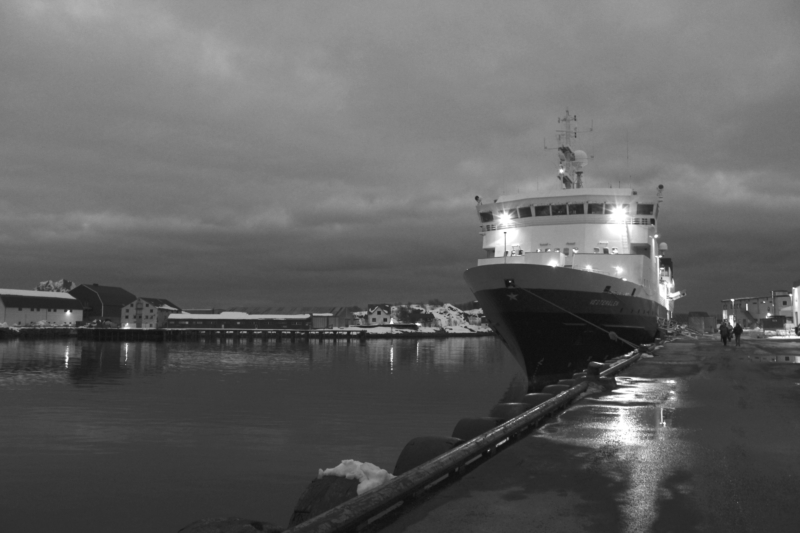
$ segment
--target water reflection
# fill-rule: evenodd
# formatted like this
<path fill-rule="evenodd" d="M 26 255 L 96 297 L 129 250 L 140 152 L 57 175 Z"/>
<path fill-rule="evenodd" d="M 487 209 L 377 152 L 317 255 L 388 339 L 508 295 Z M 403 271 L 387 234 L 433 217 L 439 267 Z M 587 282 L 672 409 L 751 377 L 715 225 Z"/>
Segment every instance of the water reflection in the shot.
<path fill-rule="evenodd" d="M 40 531 L 50 525 L 40 506 L 46 501 L 49 516 L 58 516 L 63 529 L 88 533 L 176 529 L 216 508 L 219 512 L 264 517 L 285 524 L 298 497 L 319 468 L 333 467 L 345 458 L 368 461 L 391 470 L 407 441 L 421 435 L 448 435 L 461 417 L 484 416 L 521 371 L 496 339 L 392 339 L 362 343 L 304 342 L 238 342 L 216 338 L 192 343 L 110 343 L 69 340 L 0 342 L 0 399 L 4 408 L 0 421 L 0 469 L 5 487 L 15 487 L 0 498 L 0 515 L 5 529 Z"/>

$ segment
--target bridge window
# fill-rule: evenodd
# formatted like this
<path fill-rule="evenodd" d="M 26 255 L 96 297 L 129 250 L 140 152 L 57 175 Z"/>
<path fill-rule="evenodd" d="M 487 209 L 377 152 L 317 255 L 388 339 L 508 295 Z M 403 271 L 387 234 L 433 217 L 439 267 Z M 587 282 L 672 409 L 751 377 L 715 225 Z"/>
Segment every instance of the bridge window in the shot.
<path fill-rule="evenodd" d="M 600 203 L 589 203 L 588 206 L 588 214 L 603 214 L 604 212 L 604 204 Z"/>
<path fill-rule="evenodd" d="M 527 218 L 532 216 L 532 212 L 530 207 L 520 207 L 519 209 L 518 207 L 519 217 L 522 218 Z"/>
<path fill-rule="evenodd" d="M 551 211 L 552 215 L 556 216 L 557 215 L 566 215 L 567 213 L 567 206 L 564 204 L 560 204 L 558 205 L 552 205 L 551 207 Z"/>
<path fill-rule="evenodd" d="M 550 207 L 549 205 L 546 205 L 542 206 L 535 206 L 534 210 L 535 212 L 535 216 L 550 216 Z"/>
<path fill-rule="evenodd" d="M 493 214 L 490 212 L 481 212 L 480 215 L 481 222 L 489 222 L 493 221 Z"/>
<path fill-rule="evenodd" d="M 509 219 L 513 220 L 519 218 L 517 212 L 518 211 L 514 208 L 515 209 L 510 209 L 506 210 L 505 214 L 507 215 Z"/>
<path fill-rule="evenodd" d="M 653 213 L 653 204 L 638 204 L 637 206 L 637 210 L 636 214 L 639 215 L 652 215 Z"/>
<path fill-rule="evenodd" d="M 580 203 L 581 204 L 569 204 L 568 207 L 568 211 L 570 215 L 580 214 L 584 214 L 584 204 Z"/>

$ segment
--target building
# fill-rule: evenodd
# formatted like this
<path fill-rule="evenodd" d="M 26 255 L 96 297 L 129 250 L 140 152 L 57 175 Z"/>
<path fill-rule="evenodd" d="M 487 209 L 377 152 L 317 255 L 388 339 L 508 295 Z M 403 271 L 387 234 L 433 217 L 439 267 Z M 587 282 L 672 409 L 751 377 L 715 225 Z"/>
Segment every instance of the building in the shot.
<path fill-rule="evenodd" d="M 772 290 L 770 296 L 734 298 L 721 301 L 722 311 L 722 318 L 732 324 L 738 322 L 745 327 L 751 327 L 760 326 L 763 319 L 779 316 L 784 316 L 792 320 L 793 318 L 792 292 L 784 290 Z"/>
<path fill-rule="evenodd" d="M 57 326 L 76 326 L 83 321 L 83 303 L 67 293 L 10 289 L 0 289 L 0 323 L 4 323 L 10 326 L 26 326 L 43 324 Z"/>
<path fill-rule="evenodd" d="M 85 323 L 95 320 L 109 321 L 118 325 L 123 324 L 122 309 L 137 299 L 135 295 L 121 288 L 94 284 L 89 285 L 83 284 L 70 291 L 69 294 L 81 301 L 83 305 L 83 315 Z"/>
<path fill-rule="evenodd" d="M 242 312 L 231 312 L 227 311 L 217 314 L 202 314 L 174 313 L 169 315 L 166 327 L 182 329 L 276 329 L 305 330 L 312 329 L 312 315 L 308 314 L 290 315 L 252 315 Z"/>
<path fill-rule="evenodd" d="M 381 304 L 379 305 L 369 306 L 366 315 L 365 314 L 366 325 L 388 325 L 392 323 L 392 313 L 390 305 Z"/>
<path fill-rule="evenodd" d="M 354 316 L 352 308 L 338 306 L 340 307 L 233 307 L 226 310 L 232 312 L 242 312 L 251 315 L 303 315 L 307 314 L 312 316 L 312 327 L 316 329 L 340 328 L 350 326 L 358 322 Z"/>
<path fill-rule="evenodd" d="M 168 300 L 164 299 L 140 297 L 122 308 L 122 319 L 121 326 L 125 328 L 161 328 L 166 327 L 170 314 L 182 312 L 180 308 Z"/>

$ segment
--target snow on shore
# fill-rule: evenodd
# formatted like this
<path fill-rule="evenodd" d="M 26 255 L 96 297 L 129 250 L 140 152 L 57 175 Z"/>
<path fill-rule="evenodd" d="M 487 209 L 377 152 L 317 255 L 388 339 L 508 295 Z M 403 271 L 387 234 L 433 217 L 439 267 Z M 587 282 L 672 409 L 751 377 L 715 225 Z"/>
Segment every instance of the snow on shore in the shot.
<path fill-rule="evenodd" d="M 319 469 L 317 478 L 319 479 L 325 476 L 335 476 L 344 477 L 348 479 L 356 479 L 360 482 L 356 489 L 358 495 L 375 488 L 389 481 L 395 477 L 386 470 L 382 469 L 371 463 L 352 460 L 343 460 L 339 465 L 333 468 L 324 469 Z"/>

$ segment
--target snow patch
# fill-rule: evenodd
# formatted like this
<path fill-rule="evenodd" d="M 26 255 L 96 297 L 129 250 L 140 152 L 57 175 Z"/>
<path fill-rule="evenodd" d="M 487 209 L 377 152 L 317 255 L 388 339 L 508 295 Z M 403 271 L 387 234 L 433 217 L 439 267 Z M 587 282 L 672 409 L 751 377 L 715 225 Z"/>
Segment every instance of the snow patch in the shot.
<path fill-rule="evenodd" d="M 356 479 L 360 482 L 356 489 L 358 495 L 375 488 L 393 479 L 395 476 L 371 463 L 352 460 L 343 460 L 339 465 L 333 468 L 324 469 L 319 469 L 317 479 L 327 476 L 335 476 L 344 477 L 348 479 Z"/>

